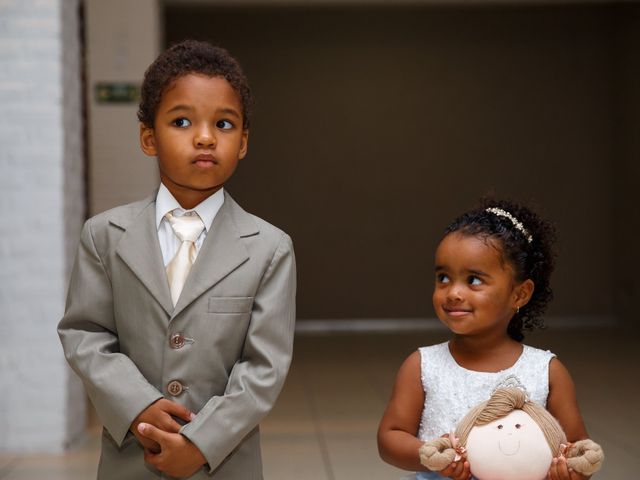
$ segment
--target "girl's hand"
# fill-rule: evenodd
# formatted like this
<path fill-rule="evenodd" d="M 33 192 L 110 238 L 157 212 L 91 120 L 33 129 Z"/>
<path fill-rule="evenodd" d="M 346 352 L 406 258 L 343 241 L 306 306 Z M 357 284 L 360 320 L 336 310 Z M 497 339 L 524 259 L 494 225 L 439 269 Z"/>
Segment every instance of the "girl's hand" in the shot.
<path fill-rule="evenodd" d="M 462 459 L 459 461 L 455 461 L 438 473 L 443 476 L 451 478 L 455 480 L 469 480 L 471 477 L 470 466 L 468 461 Z"/>
<path fill-rule="evenodd" d="M 589 478 L 578 473 L 568 467 L 565 457 L 561 455 L 561 456 L 554 458 L 546 479 L 553 480 L 584 480 Z"/>

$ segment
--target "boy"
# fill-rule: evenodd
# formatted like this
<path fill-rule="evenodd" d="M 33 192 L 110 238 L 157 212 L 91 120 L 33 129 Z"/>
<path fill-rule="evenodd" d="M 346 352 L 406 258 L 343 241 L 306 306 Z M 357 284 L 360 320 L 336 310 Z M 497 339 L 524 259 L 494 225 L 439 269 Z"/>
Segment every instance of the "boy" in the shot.
<path fill-rule="evenodd" d="M 203 42 L 185 41 L 162 53 L 145 73 L 139 110 L 141 147 L 146 155 L 157 157 L 161 182 L 158 193 L 145 200 L 104 212 L 86 222 L 70 283 L 66 311 L 57 329 L 68 361 L 81 378 L 104 426 L 98 479 L 134 480 L 174 477 L 229 479 L 262 479 L 258 423 L 270 411 L 283 384 L 291 359 L 295 309 L 295 262 L 290 238 L 283 232 L 241 209 L 222 188 L 247 150 L 251 96 L 246 80 L 237 62 L 226 51 Z"/>

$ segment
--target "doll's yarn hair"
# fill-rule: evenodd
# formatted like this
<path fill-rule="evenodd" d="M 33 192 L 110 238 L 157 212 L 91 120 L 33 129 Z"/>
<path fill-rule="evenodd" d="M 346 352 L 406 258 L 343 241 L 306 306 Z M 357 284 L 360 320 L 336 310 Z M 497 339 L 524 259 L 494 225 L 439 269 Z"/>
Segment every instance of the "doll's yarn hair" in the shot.
<path fill-rule="evenodd" d="M 496 391 L 487 402 L 482 403 L 470 411 L 459 423 L 455 433 L 462 445 L 465 445 L 472 427 L 485 425 L 506 416 L 516 409 L 522 410 L 530 416 L 541 429 L 554 457 L 560 453 L 560 445 L 568 443 L 565 434 L 558 422 L 546 409 L 534 402 L 528 401 L 525 392 L 519 388 L 503 388 Z"/>
<path fill-rule="evenodd" d="M 562 453 L 566 456 L 568 466 L 583 475 L 590 475 L 599 469 L 604 459 L 604 455 L 600 446 L 591 440 L 582 440 L 570 445 L 566 451 L 562 452 L 563 445 L 567 444 L 566 435 L 557 421 L 546 409 L 534 402 L 528 401 L 525 392 L 518 388 L 503 388 L 495 391 L 488 401 L 480 404 L 467 413 L 458 425 L 455 434 L 461 446 L 465 448 L 470 432 L 474 426 L 482 426 L 504 417 L 516 409 L 522 410 L 530 416 L 541 429 L 554 457 Z M 441 471 L 452 462 L 458 452 L 454 448 L 450 438 L 438 438 L 427 442 L 420 448 L 420 455 L 421 463 L 432 471 Z"/>

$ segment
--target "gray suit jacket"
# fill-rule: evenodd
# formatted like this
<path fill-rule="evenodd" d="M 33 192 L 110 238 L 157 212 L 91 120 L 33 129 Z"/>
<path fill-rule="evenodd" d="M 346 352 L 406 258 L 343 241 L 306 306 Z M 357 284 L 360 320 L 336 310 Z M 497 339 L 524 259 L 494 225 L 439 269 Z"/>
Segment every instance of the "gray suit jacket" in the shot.
<path fill-rule="evenodd" d="M 167 478 L 144 463 L 142 449 L 138 441 L 129 431 L 130 424 L 143 409 L 163 396 L 184 405 L 198 415 L 180 431 L 203 452 L 209 464 L 190 478 L 243 479 L 262 479 L 258 424 L 272 407 L 282 387 L 291 359 L 295 313 L 295 261 L 290 238 L 283 232 L 243 210 L 225 192 L 225 202 L 217 215 L 196 259 L 177 304 L 173 308 L 155 226 L 155 197 L 113 209 L 88 220 L 84 227 L 70 283 L 65 313 L 58 330 L 67 360 L 81 378 L 105 428 L 98 478 L 123 480 Z"/>

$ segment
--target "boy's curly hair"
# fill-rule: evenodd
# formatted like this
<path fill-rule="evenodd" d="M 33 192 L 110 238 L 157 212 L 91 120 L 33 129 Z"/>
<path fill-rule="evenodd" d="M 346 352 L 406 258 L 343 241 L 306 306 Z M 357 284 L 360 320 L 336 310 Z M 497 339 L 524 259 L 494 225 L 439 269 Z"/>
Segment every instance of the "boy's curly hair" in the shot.
<path fill-rule="evenodd" d="M 183 76 L 190 74 L 200 74 L 212 77 L 220 77 L 226 79 L 239 96 L 242 107 L 243 128 L 248 130 L 250 123 L 251 110 L 253 103 L 252 94 L 245 76 L 238 62 L 224 49 L 205 42 L 193 40 L 186 40 L 172 46 L 162 53 L 158 57 L 149 67 L 145 73 L 141 89 L 141 97 L 137 115 L 140 122 L 149 127 L 153 127 L 157 110 L 163 94 L 174 81 Z"/>
<path fill-rule="evenodd" d="M 543 219 L 526 206 L 510 201 L 486 198 L 481 201 L 480 207 L 463 214 L 452 222 L 445 230 L 445 235 L 455 232 L 459 232 L 465 235 L 478 236 L 495 241 L 502 258 L 512 266 L 518 281 L 531 279 L 535 285 L 531 300 L 512 317 L 507 330 L 510 337 L 517 341 L 524 340 L 524 331 L 531 331 L 537 328 L 544 328 L 543 314 L 553 294 L 550 284 L 550 278 L 555 262 L 555 228 L 551 223 Z M 520 222 L 531 239 L 530 243 L 524 232 L 517 228 L 510 218 L 486 210 L 490 208 L 497 208 L 507 212 Z"/>

